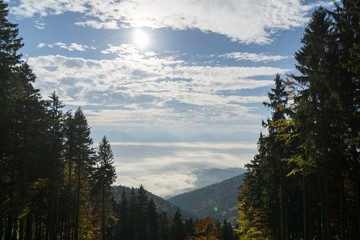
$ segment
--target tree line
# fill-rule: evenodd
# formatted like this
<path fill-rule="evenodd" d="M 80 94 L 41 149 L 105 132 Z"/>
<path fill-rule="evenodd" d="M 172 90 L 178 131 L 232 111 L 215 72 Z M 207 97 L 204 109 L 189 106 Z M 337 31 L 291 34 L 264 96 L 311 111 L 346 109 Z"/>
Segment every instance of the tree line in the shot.
<path fill-rule="evenodd" d="M 126 240 L 198 240 L 202 239 L 227 240 L 235 240 L 239 238 L 232 225 L 225 221 L 222 224 L 217 220 L 211 217 L 207 217 L 204 219 L 198 219 L 194 220 L 190 218 L 184 218 L 178 208 L 173 216 L 169 216 L 167 212 L 157 209 L 153 199 L 149 198 L 144 188 L 141 186 L 137 191 L 133 187 L 129 193 L 123 190 L 119 199 L 116 200 L 116 204 L 115 211 L 119 219 L 114 225 L 111 239 Z"/>
<path fill-rule="evenodd" d="M 297 74 L 291 74 L 284 80 L 278 74 L 274 80 L 275 85 L 268 94 L 268 102 L 263 103 L 271 112 L 271 117 L 262 123 L 266 132 L 261 134 L 258 143 L 258 153 L 247 167 L 248 169 L 244 184 L 239 191 L 239 218 L 241 239 L 322 239 L 360 239 L 360 70 L 360 6 L 358 0 L 344 0 L 336 3 L 331 10 L 321 7 L 314 12 L 302 38 L 302 48 L 295 53 Z"/>
<path fill-rule="evenodd" d="M 10 240 L 23 239 L 105 239 L 112 220 L 111 197 L 110 186 L 115 180 L 115 170 L 113 164 L 113 156 L 108 140 L 104 136 L 97 149 L 93 148 L 93 141 L 90 136 L 90 128 L 82 110 L 64 112 L 64 106 L 55 92 L 50 95 L 48 100 L 42 99 L 40 92 L 32 86 L 37 78 L 29 65 L 21 59 L 19 52 L 23 45 L 22 38 L 18 37 L 17 25 L 10 23 L 7 18 L 8 13 L 7 4 L 0 0 L 0 136 L 0 239 Z"/>
<path fill-rule="evenodd" d="M 74 111 L 64 111 L 64 104 L 54 91 L 47 100 L 43 99 L 38 89 L 34 88 L 36 76 L 29 65 L 21 57 L 20 50 L 23 46 L 23 39 L 19 37 L 17 25 L 8 21 L 8 5 L 4 0 L 0 0 L 0 240 L 22 240 L 41 239 L 48 240 L 109 239 L 140 240 L 213 239 L 232 240 L 237 238 L 230 223 L 225 222 L 221 224 L 211 217 L 201 220 L 183 219 L 179 209 L 172 217 L 158 209 L 153 200 L 148 198 L 143 187 L 137 191 L 133 190 L 128 198 L 124 193 L 120 199 L 114 199 L 111 187 L 116 178 L 113 153 L 108 139 L 104 136 L 95 149 L 90 129 L 81 107 Z"/>

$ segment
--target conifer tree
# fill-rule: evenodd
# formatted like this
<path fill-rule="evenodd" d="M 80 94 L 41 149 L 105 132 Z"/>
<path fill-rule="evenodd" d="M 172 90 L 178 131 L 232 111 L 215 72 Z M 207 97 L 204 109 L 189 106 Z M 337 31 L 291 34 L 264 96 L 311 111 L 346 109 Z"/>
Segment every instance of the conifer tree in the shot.
<path fill-rule="evenodd" d="M 119 219 L 115 226 L 114 225 L 115 231 L 114 238 L 122 240 L 123 239 L 127 239 L 131 240 L 132 238 L 131 231 L 130 220 L 129 204 L 125 191 L 123 189 L 120 200 L 117 205 L 116 212 L 119 218 Z"/>
<path fill-rule="evenodd" d="M 77 239 L 82 236 L 85 236 L 90 230 L 91 225 L 85 223 L 91 220 L 88 217 L 88 216 L 93 207 L 90 202 L 90 197 L 91 190 L 90 181 L 94 164 L 94 151 L 92 147 L 93 140 L 90 136 L 90 127 L 89 127 L 85 116 L 79 107 L 75 112 L 73 117 L 70 113 L 66 121 L 66 143 L 68 167 L 67 171 L 68 173 L 67 183 L 68 193 L 68 212 L 67 221 L 68 229 L 67 238 L 72 239 Z"/>
<path fill-rule="evenodd" d="M 9 131 L 11 128 L 11 116 L 14 110 L 12 90 L 11 90 L 15 80 L 18 77 L 14 73 L 14 69 L 20 62 L 21 54 L 17 53 L 23 45 L 22 38 L 18 37 L 18 30 L 17 25 L 9 22 L 8 19 L 8 5 L 2 0 L 0 0 L 0 117 L 0 182 L 5 186 L 0 188 L 0 239 L 4 236 L 5 232 L 3 231 L 6 222 L 7 210 L 8 212 L 7 206 L 10 189 L 9 188 L 9 177 L 7 173 L 11 172 L 11 162 L 14 161 L 10 151 L 11 148 L 9 140 Z"/>
<path fill-rule="evenodd" d="M 240 205 L 241 217 L 240 221 L 241 225 L 241 231 L 244 236 L 254 235 L 265 238 L 268 234 L 279 239 L 287 239 L 289 234 L 288 219 L 288 208 L 287 201 L 290 196 L 287 189 L 289 184 L 286 177 L 288 170 L 283 161 L 289 154 L 284 141 L 281 137 L 287 134 L 289 129 L 287 124 L 290 112 L 288 105 L 289 95 L 286 89 L 287 83 L 277 75 L 274 80 L 275 86 L 268 94 L 269 102 L 264 103 L 271 111 L 271 118 L 262 124 L 268 131 L 268 136 L 261 134 L 258 144 L 258 150 L 259 152 L 251 163 L 247 165 L 248 169 L 247 177 L 240 196 Z M 254 226 L 251 226 L 251 222 L 254 222 Z"/>
<path fill-rule="evenodd" d="M 156 206 L 153 199 L 148 200 L 147 213 L 148 230 L 148 234 L 147 239 L 152 240 L 157 240 L 158 238 L 158 216 L 156 208 Z"/>
<path fill-rule="evenodd" d="M 65 137 L 64 133 L 65 115 L 62 110 L 64 106 L 55 92 L 53 92 L 46 103 L 47 111 L 48 133 L 49 159 L 48 169 L 49 175 L 48 204 L 47 212 L 46 239 L 57 239 L 60 230 L 57 227 L 60 220 L 64 221 L 64 216 L 63 211 L 58 211 L 62 209 L 58 204 L 63 204 L 59 199 L 64 192 L 62 191 L 64 186 L 64 143 Z"/>
<path fill-rule="evenodd" d="M 259 153 L 249 165 L 249 171 L 240 192 L 240 233 L 263 238 L 287 239 L 291 236 L 304 239 L 359 239 L 360 234 L 359 187 L 359 95 L 359 63 L 356 57 L 359 44 L 359 17 L 357 0 L 336 2 L 333 10 L 319 9 L 315 11 L 302 39 L 303 47 L 294 55 L 298 63 L 296 67 L 301 74 L 291 76 L 293 81 L 291 89 L 292 104 L 288 115 L 284 120 L 273 115 L 265 124 L 269 131 L 269 135 L 259 137 Z M 273 174 L 279 174 L 280 198 L 276 201 L 276 195 L 271 181 Z M 276 234 L 278 228 L 272 221 L 276 215 L 280 217 L 280 235 Z M 275 112 L 281 110 L 275 100 L 274 105 L 268 104 Z M 283 158 L 283 162 L 271 161 L 278 158 Z M 292 190 L 283 192 L 282 188 Z M 301 198 L 296 192 L 302 192 Z M 288 206 L 282 204 L 287 200 Z M 303 209 L 296 212 L 292 209 Z M 279 206 L 277 211 L 273 206 Z M 302 222 L 293 221 L 302 219 Z"/>
<path fill-rule="evenodd" d="M 116 178 L 115 167 L 113 166 L 114 162 L 113 160 L 114 158 L 111 148 L 110 144 L 105 136 L 104 136 L 101 141 L 98 148 L 96 159 L 96 166 L 93 177 L 95 182 L 95 190 L 100 191 L 101 213 L 101 225 L 102 239 L 106 240 L 108 234 L 107 232 L 109 228 L 109 222 L 113 213 L 111 202 L 113 197 L 111 191 L 110 187 L 114 182 Z"/>
<path fill-rule="evenodd" d="M 302 75 L 294 77 L 297 82 L 306 87 L 300 94 L 295 104 L 297 124 L 301 130 L 299 135 L 304 153 L 304 159 L 307 165 L 314 166 L 313 171 L 318 184 L 313 181 L 311 188 L 316 189 L 319 201 L 310 208 L 316 210 L 320 205 L 319 214 L 314 216 L 320 216 L 318 220 L 321 227 L 321 236 L 326 239 L 338 236 L 343 239 L 348 238 L 346 231 L 346 223 L 349 217 L 346 213 L 347 203 L 346 199 L 352 198 L 344 190 L 350 187 L 351 191 L 356 192 L 356 180 L 347 176 L 353 176 L 351 158 L 346 157 L 352 155 L 357 159 L 356 155 L 347 153 L 352 141 L 345 140 L 351 135 L 356 137 L 359 133 L 352 132 L 359 124 L 352 124 L 357 111 L 354 102 L 358 95 L 354 81 L 356 77 L 345 67 L 350 56 L 349 51 L 350 47 L 353 43 L 355 34 L 350 31 L 344 31 L 346 25 L 351 24 L 351 17 L 338 10 L 331 12 L 321 8 L 315 12 L 302 41 L 304 45 L 294 56 L 299 63 L 297 67 Z M 332 222 L 337 222 L 339 230 L 333 231 Z M 342 7 L 346 8 L 348 4 L 344 1 Z M 355 184 L 345 185 L 348 180 Z"/>
<path fill-rule="evenodd" d="M 173 240 L 177 240 L 184 239 L 186 236 L 185 230 L 184 228 L 182 216 L 180 210 L 181 209 L 177 209 L 177 210 L 175 213 L 173 218 L 172 233 L 171 232 L 172 238 Z"/>

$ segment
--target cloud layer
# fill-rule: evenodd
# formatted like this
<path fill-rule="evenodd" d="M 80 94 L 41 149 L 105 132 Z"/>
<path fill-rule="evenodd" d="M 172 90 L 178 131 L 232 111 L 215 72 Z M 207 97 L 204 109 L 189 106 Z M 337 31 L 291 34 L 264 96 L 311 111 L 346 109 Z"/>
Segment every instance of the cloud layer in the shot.
<path fill-rule="evenodd" d="M 277 31 L 302 26 L 307 20 L 306 16 L 309 10 L 320 3 L 307 5 L 303 4 L 301 0 L 272 0 L 260 1 L 246 0 L 242 1 L 234 0 L 213 0 L 210 5 L 206 0 L 107 0 L 44 0 L 40 1 L 36 0 L 19 0 L 19 3 L 14 5 L 11 12 L 18 16 L 23 17 L 31 17 L 35 16 L 46 17 L 50 15 L 59 15 L 67 12 L 80 13 L 83 15 L 75 24 L 79 26 L 85 26 L 95 28 L 115 29 L 123 27 L 135 27 L 168 28 L 181 30 L 192 29 L 197 29 L 203 32 L 210 32 L 220 34 L 239 42 L 246 43 L 266 44 L 272 41 L 271 38 L 272 34 Z"/>
<path fill-rule="evenodd" d="M 89 49 L 96 50 L 96 48 L 86 45 L 76 43 L 72 43 L 68 45 L 62 42 L 56 42 L 52 44 L 40 43 L 38 44 L 37 48 L 45 48 L 43 47 L 53 48 L 57 47 L 58 48 L 67 50 L 73 52 L 71 51 L 76 51 L 83 52 L 89 50 Z"/>
<path fill-rule="evenodd" d="M 170 196 L 194 189 L 198 180 L 197 171 L 206 169 L 217 168 L 225 169 L 228 168 L 243 168 L 245 164 L 252 158 L 256 150 L 256 144 L 252 143 L 243 143 L 239 142 L 222 144 L 218 143 L 164 143 L 148 144 L 112 142 L 112 148 L 116 157 L 115 161 L 117 169 L 117 184 L 135 187 L 143 184 L 146 189 L 161 196 Z"/>
<path fill-rule="evenodd" d="M 35 83 L 44 93 L 49 93 L 55 90 L 65 103 L 70 105 L 93 106 L 93 110 L 88 109 L 87 112 L 92 125 L 117 125 L 126 124 L 135 125 L 139 123 L 153 125 L 171 124 L 176 123 L 180 125 L 223 122 L 254 119 L 260 117 L 245 104 L 260 103 L 266 99 L 265 95 L 244 96 L 236 93 L 242 89 L 252 89 L 273 85 L 273 76 L 278 73 L 283 74 L 290 70 L 273 67 L 263 66 L 254 67 L 232 66 L 217 66 L 188 64 L 185 60 L 169 55 L 159 54 L 152 52 L 142 52 L 130 45 L 123 45 L 117 46 L 110 45 L 107 49 L 102 50 L 103 55 L 114 54 L 112 59 L 95 60 L 82 58 L 68 57 L 60 55 L 49 55 L 29 58 L 28 61 L 41 81 Z M 259 77 L 271 80 L 254 80 Z M 64 46 L 60 44 L 53 44 L 59 47 Z"/>
<path fill-rule="evenodd" d="M 231 52 L 233 53 L 229 53 L 221 55 L 221 56 L 225 58 L 234 59 L 238 61 L 245 60 L 245 61 L 262 62 L 271 62 L 283 60 L 290 58 L 287 56 L 283 56 L 277 55 L 273 56 L 265 54 L 260 54 L 244 52 Z"/>
<path fill-rule="evenodd" d="M 184 136 L 201 128 L 207 129 L 209 133 L 228 131 L 226 136 L 203 134 L 201 138 L 213 143 L 200 143 L 197 137 L 190 143 L 179 143 L 183 138 L 175 139 L 173 144 L 154 143 L 162 132 L 155 131 L 156 137 L 147 143 L 111 142 L 115 154 L 118 179 L 116 183 L 136 187 L 143 183 L 147 189 L 163 196 L 179 193 L 193 188 L 199 180 L 196 171 L 209 168 L 241 167 L 252 158 L 256 150 L 256 140 L 238 129 L 258 133 L 263 112 L 261 107 L 275 75 L 289 73 L 293 68 L 283 46 L 276 45 L 275 38 L 281 31 L 303 26 L 311 9 L 319 3 L 307 4 L 300 0 L 212 0 L 210 5 L 208 0 L 15 0 L 10 0 L 10 10 L 24 26 L 25 39 L 29 39 L 34 46 L 24 55 L 38 77 L 34 87 L 40 88 L 43 97 L 55 90 L 68 109 L 82 107 L 91 126 L 99 131 L 106 128 L 114 130 L 146 127 L 154 129 L 168 128 L 172 131 L 181 131 Z M 130 32 L 123 28 L 138 28 L 167 29 L 162 31 L 155 31 L 165 39 L 173 40 L 178 33 L 189 42 L 173 41 L 177 44 L 185 44 L 177 48 L 169 45 L 156 52 L 141 50 L 129 43 L 125 35 Z M 191 44 L 193 39 L 201 39 L 205 47 L 199 49 Z M 239 143 L 244 139 L 230 136 L 242 136 L 253 144 Z M 181 129 L 191 129 L 185 134 Z M 265 49 L 272 53 L 261 53 Z M 162 137 L 169 142 L 172 138 Z M 188 31 L 174 31 L 170 30 L 192 30 Z M 125 33 L 119 38 L 119 32 Z M 31 23 L 38 29 L 31 28 Z M 139 129 L 139 134 L 144 135 Z"/>

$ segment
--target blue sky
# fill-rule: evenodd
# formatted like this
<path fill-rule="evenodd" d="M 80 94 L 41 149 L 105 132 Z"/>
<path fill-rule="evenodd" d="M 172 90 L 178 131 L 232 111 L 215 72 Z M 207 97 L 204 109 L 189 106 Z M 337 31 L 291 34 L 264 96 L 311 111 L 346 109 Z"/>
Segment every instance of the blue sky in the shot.
<path fill-rule="evenodd" d="M 134 187 L 144 183 L 146 188 L 159 195 L 166 196 L 195 188 L 199 169 L 243 167 L 256 152 L 256 140 L 261 130 L 261 120 L 268 117 L 267 109 L 262 105 L 277 73 L 284 75 L 294 71 L 294 53 L 301 47 L 300 40 L 311 12 L 318 6 L 330 4 L 325 2 L 292 0 L 130 0 L 10 0 L 9 4 L 12 21 L 19 24 L 20 34 L 24 39 L 23 57 L 32 67 L 38 78 L 35 84 L 45 98 L 55 90 L 69 110 L 80 106 L 86 114 L 96 143 L 106 133 L 114 148 L 118 177 L 117 183 Z"/>

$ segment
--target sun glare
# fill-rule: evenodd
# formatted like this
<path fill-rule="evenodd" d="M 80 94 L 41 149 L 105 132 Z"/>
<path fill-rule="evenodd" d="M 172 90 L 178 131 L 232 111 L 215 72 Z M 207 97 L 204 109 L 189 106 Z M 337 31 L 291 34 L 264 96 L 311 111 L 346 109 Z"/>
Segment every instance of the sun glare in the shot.
<path fill-rule="evenodd" d="M 134 44 L 138 46 L 138 47 L 142 49 L 146 47 L 150 44 L 150 39 L 148 34 L 142 30 L 141 29 L 137 29 L 133 31 L 133 40 Z"/>

